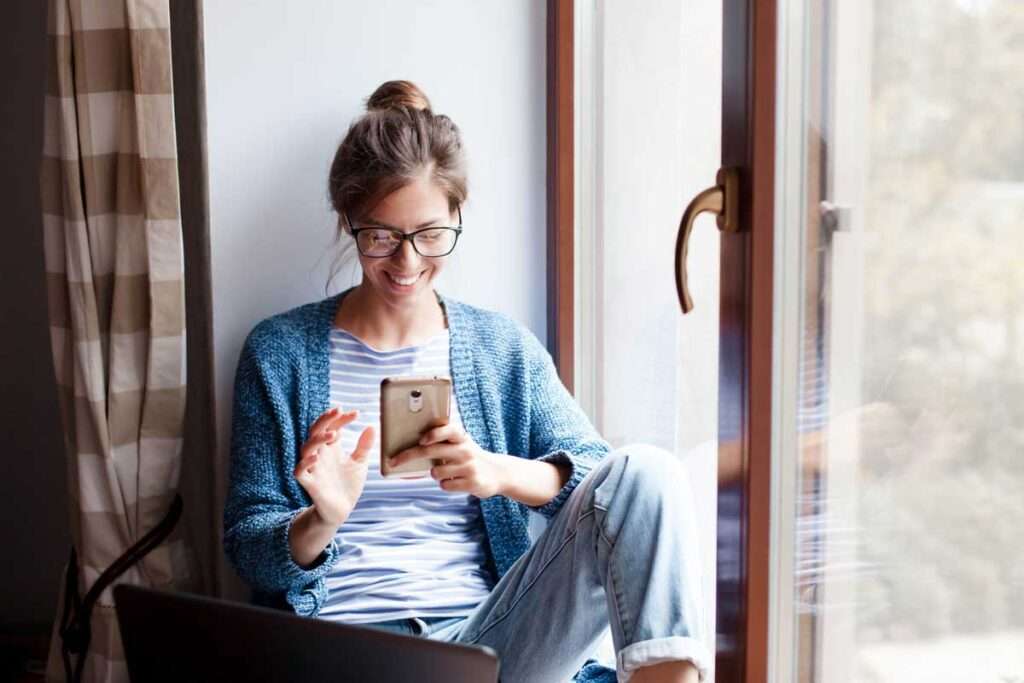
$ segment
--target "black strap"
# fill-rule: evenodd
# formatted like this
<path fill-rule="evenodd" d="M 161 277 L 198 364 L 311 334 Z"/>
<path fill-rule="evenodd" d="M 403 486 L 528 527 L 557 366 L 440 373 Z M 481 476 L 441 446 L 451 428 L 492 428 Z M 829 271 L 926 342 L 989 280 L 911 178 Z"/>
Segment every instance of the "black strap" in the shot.
<path fill-rule="evenodd" d="M 162 543 L 170 534 L 181 517 L 183 506 L 182 497 L 177 493 L 166 516 L 150 531 L 111 564 L 99 577 L 81 600 L 78 589 L 78 578 L 79 570 L 76 550 L 72 545 L 66 577 L 64 608 L 59 632 L 62 640 L 62 655 L 66 678 L 69 683 L 79 683 L 91 638 L 91 613 L 99 597 L 108 586 L 129 568 Z M 77 658 L 72 666 L 72 656 Z"/>

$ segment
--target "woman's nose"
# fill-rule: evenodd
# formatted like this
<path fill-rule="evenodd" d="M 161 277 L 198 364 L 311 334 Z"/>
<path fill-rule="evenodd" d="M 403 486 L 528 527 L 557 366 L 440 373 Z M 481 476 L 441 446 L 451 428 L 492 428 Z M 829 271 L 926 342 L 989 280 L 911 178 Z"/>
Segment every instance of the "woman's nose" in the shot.
<path fill-rule="evenodd" d="M 398 263 L 405 264 L 413 264 L 418 262 L 421 258 L 414 248 L 412 241 L 413 240 L 405 239 L 393 257 Z"/>

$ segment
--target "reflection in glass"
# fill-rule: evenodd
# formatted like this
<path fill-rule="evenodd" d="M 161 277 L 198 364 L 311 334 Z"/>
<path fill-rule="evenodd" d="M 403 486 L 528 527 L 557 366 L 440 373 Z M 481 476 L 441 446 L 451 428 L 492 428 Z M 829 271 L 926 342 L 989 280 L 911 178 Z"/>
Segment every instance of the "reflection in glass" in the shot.
<path fill-rule="evenodd" d="M 1024 683 L 1024 238 L 1024 3 L 1008 0 L 917 0 L 855 4 L 842 0 L 810 0 L 803 5 L 806 33 L 791 38 L 805 41 L 802 160 L 801 327 L 795 420 L 798 479 L 792 535 L 794 673 L 799 681 Z M 840 221 L 822 209 L 822 202 L 853 207 Z"/>

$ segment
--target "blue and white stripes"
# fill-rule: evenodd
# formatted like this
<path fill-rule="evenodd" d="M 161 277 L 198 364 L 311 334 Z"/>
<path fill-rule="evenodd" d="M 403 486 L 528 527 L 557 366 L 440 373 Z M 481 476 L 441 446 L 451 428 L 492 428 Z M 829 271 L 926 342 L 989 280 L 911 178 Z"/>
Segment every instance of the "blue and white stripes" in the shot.
<path fill-rule="evenodd" d="M 330 332 L 330 404 L 346 410 L 359 409 L 357 420 L 346 427 L 341 434 L 343 452 L 351 452 L 362 429 L 371 424 L 379 434 L 370 455 L 366 485 L 357 506 L 335 536 L 341 552 L 337 563 L 326 577 L 328 596 L 318 615 L 323 618 L 351 623 L 363 623 L 418 616 L 453 616 L 467 614 L 490 593 L 483 543 L 485 538 L 479 503 L 466 494 L 444 492 L 429 476 L 416 479 L 381 478 L 379 463 L 380 381 L 387 376 L 449 376 L 449 334 L 447 330 L 421 345 L 385 352 L 371 348 L 348 332 L 335 328 Z M 453 396 L 450 420 L 462 427 L 457 404 Z"/>

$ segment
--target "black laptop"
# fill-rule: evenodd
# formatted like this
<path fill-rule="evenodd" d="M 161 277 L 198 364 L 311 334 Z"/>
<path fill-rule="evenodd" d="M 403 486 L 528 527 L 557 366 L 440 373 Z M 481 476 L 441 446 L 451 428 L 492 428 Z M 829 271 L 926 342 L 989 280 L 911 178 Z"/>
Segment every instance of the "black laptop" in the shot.
<path fill-rule="evenodd" d="M 276 610 L 235 603 L 196 595 L 155 590 L 120 584 L 113 591 L 130 678 L 133 682 L 168 681 L 250 681 L 299 682 L 370 681 L 382 683 L 421 681 L 425 683 L 479 682 L 496 683 L 498 674 L 498 660 L 493 650 L 485 647 L 446 643 L 374 629 L 335 623 Z"/>

